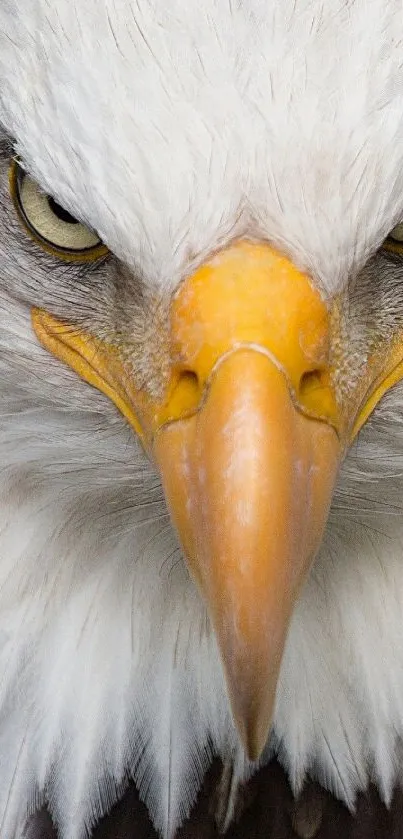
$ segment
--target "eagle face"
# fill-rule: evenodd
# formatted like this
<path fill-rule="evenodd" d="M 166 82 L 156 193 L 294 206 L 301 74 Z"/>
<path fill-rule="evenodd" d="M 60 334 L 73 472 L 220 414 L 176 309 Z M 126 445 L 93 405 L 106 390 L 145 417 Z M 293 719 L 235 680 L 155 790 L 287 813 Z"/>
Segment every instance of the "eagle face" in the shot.
<path fill-rule="evenodd" d="M 132 775 L 162 836 L 169 837 L 189 812 L 213 753 L 232 765 L 235 779 L 243 780 L 276 749 L 297 792 L 308 769 L 350 805 L 372 777 L 387 801 L 396 781 L 403 718 L 401 512 L 402 466 L 403 257 L 399 224 L 403 217 L 401 3 L 376 0 L 324 5 L 318 2 L 174 3 L 92 0 L 81 3 L 9 0 L 0 7 L 0 363 L 1 367 L 0 658 L 0 831 L 5 838 L 22 836 L 28 813 L 46 800 L 62 839 L 80 839 L 111 806 Z"/>

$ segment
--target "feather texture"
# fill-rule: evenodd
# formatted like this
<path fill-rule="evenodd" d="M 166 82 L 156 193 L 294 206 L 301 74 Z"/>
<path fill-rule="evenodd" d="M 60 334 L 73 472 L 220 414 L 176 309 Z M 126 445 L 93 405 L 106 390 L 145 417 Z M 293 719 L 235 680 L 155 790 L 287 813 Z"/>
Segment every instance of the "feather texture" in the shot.
<path fill-rule="evenodd" d="M 189 265 L 189 256 L 199 259 L 235 235 L 265 236 L 314 274 L 330 292 L 367 258 L 402 215 L 403 176 L 400 165 L 403 130 L 401 40 L 401 0 L 336 0 L 285 0 L 280 9 L 275 1 L 206 0 L 202 4 L 177 0 L 167 5 L 158 0 L 85 0 L 65 1 L 30 0 L 28 6 L 9 0 L 0 9 L 0 120 L 18 140 L 18 150 L 41 185 L 76 215 L 95 227 L 114 252 L 153 285 L 174 287 Z"/>

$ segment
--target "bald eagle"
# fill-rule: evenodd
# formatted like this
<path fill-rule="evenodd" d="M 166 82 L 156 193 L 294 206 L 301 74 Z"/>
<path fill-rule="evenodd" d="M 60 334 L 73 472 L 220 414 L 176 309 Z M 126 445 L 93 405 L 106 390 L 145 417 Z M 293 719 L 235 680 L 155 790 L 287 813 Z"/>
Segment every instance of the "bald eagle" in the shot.
<path fill-rule="evenodd" d="M 84 839 L 133 780 L 162 838 L 170 839 L 190 812 L 213 756 L 221 758 L 228 780 L 223 827 L 231 821 L 237 788 L 277 754 L 297 795 L 308 773 L 352 809 L 358 794 L 374 782 L 386 804 L 400 778 L 403 729 L 403 79 L 402 0 L 128 0 L 0 0 L 0 834 L 3 839 L 23 839 L 30 816 L 46 804 L 60 839 Z"/>

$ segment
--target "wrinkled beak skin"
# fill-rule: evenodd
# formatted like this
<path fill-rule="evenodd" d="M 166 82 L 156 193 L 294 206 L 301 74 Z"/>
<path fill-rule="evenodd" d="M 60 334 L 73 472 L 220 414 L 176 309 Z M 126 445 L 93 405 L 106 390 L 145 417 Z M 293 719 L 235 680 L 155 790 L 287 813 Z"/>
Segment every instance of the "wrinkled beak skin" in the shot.
<path fill-rule="evenodd" d="M 382 394 L 378 364 L 364 407 L 353 415 L 337 401 L 330 360 L 330 311 L 307 276 L 268 245 L 242 241 L 220 252 L 183 282 L 171 303 L 171 373 L 163 394 L 157 399 L 140 390 L 115 349 L 60 323 L 45 311 L 33 310 L 32 317 L 36 336 L 46 348 L 77 371 L 81 377 L 108 395 L 131 423 L 160 470 L 167 503 L 191 574 L 207 605 L 220 650 L 233 717 L 248 758 L 257 759 L 265 745 L 271 725 L 278 675 L 291 615 L 302 586 L 321 543 L 338 469 L 349 440 L 367 417 L 370 397 L 374 405 Z"/>

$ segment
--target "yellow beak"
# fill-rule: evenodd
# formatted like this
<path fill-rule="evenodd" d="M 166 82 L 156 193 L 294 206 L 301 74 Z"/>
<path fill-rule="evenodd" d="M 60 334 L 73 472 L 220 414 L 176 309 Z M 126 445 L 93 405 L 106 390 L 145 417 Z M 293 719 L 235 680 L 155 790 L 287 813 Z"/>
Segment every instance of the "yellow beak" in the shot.
<path fill-rule="evenodd" d="M 191 570 L 207 602 L 221 652 L 234 718 L 249 758 L 257 758 L 265 743 L 271 719 L 278 672 L 290 616 L 304 578 L 320 542 L 329 506 L 340 449 L 335 431 L 326 424 L 307 418 L 295 410 L 284 376 L 268 358 L 256 351 L 240 350 L 225 360 L 216 372 L 201 410 L 188 419 L 171 423 L 155 437 L 154 452 L 161 472 L 165 494 Z"/>
<path fill-rule="evenodd" d="M 241 242 L 217 255 L 184 282 L 171 305 L 171 351 L 169 380 L 158 399 L 139 389 L 116 349 L 67 327 L 42 310 L 33 311 L 33 327 L 42 344 L 111 398 L 134 427 L 158 465 L 169 509 L 192 575 L 205 599 L 219 644 L 234 719 L 248 756 L 256 760 L 265 745 L 272 717 L 278 673 L 290 618 L 297 598 L 322 537 L 338 468 L 355 416 L 346 425 L 345 410 L 337 403 L 329 360 L 329 311 L 307 277 L 267 245 Z"/>

